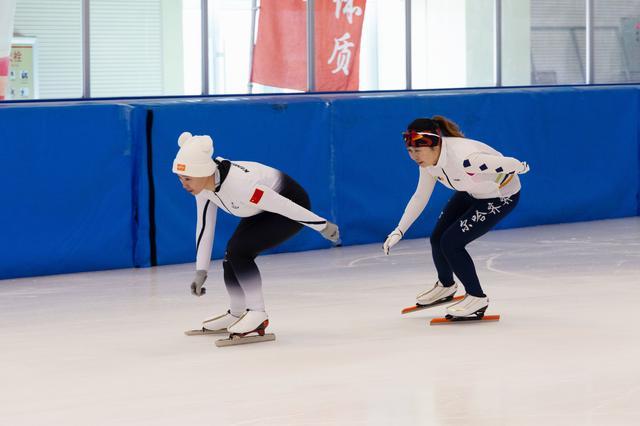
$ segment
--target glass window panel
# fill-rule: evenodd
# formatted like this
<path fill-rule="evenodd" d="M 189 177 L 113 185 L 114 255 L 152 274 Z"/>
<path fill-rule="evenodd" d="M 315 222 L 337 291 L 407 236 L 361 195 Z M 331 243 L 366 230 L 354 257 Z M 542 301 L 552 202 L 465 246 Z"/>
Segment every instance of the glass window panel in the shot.
<path fill-rule="evenodd" d="M 595 0 L 594 16 L 594 74 L 593 79 L 594 83 L 627 83 L 640 81 L 640 0 Z"/>
<path fill-rule="evenodd" d="M 194 53 L 198 46 L 193 46 L 194 36 L 194 29 L 199 28 L 199 11 L 193 9 L 194 3 L 190 1 L 174 0 L 91 0 L 90 7 L 91 94 L 92 97 L 139 96 L 152 96 L 194 94 L 200 93 L 200 89 L 196 90 L 192 73 L 187 75 L 191 77 L 188 84 L 185 78 L 185 68 L 200 70 L 199 54 Z"/>
<path fill-rule="evenodd" d="M 188 95 L 202 95 L 202 37 L 201 0 L 182 0 L 182 45 L 183 53 L 182 61 L 184 84 L 183 94 Z"/>
<path fill-rule="evenodd" d="M 249 92 L 249 80 L 251 61 L 251 47 L 253 40 L 251 33 L 252 11 L 252 0 L 209 0 L 208 4 L 209 16 L 209 44 L 210 50 L 209 65 L 209 85 L 211 94 L 243 94 Z"/>
<path fill-rule="evenodd" d="M 405 5 L 405 0 L 367 0 L 363 25 L 360 58 L 360 90 L 401 90 L 406 88 Z"/>
<path fill-rule="evenodd" d="M 49 0 L 44 8 L 42 0 L 17 0 L 14 25 L 14 37 L 21 39 L 30 39 L 35 41 L 35 54 L 33 62 L 34 72 L 35 91 L 24 98 L 41 99 L 78 98 L 82 96 L 82 5 L 81 0 Z M 7 99 L 21 98 L 17 95 L 12 96 L 8 93 Z"/>
<path fill-rule="evenodd" d="M 520 1 L 502 1 L 501 17 L 502 25 L 502 29 L 501 60 L 502 64 L 501 81 L 502 86 L 525 86 L 531 84 L 531 60 L 532 56 L 531 43 L 531 8 L 529 0 L 524 0 Z"/>
<path fill-rule="evenodd" d="M 586 55 L 585 30 L 585 0 L 531 0 L 531 85 L 580 84 L 585 83 L 585 59 Z"/>
<path fill-rule="evenodd" d="M 494 0 L 412 0 L 412 87 L 416 89 L 489 86 L 494 85 Z"/>

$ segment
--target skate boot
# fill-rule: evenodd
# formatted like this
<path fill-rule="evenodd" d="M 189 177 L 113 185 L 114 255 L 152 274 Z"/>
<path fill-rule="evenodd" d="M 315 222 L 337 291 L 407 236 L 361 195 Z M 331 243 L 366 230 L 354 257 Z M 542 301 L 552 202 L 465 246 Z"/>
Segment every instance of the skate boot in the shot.
<path fill-rule="evenodd" d="M 234 323 L 241 317 L 235 316 L 228 310 L 225 314 L 214 317 L 203 321 L 201 329 L 191 330 L 185 332 L 186 335 L 197 335 L 220 334 L 224 334 L 228 333 L 227 328 Z"/>
<path fill-rule="evenodd" d="M 450 319 L 463 318 L 478 319 L 482 319 L 488 306 L 489 300 L 487 297 L 477 297 L 470 295 L 466 295 L 464 299 L 459 302 L 452 305 L 447 308 L 447 314 L 445 318 Z"/>
<path fill-rule="evenodd" d="M 427 291 L 422 293 L 417 296 L 417 305 L 431 305 L 437 303 L 443 303 L 452 299 L 457 290 L 457 284 L 455 283 L 451 286 L 447 287 L 443 286 L 441 282 L 437 281 L 433 288 Z"/>
<path fill-rule="evenodd" d="M 444 287 L 438 280 L 432 289 L 422 293 L 417 296 L 417 302 L 415 306 L 405 308 L 400 312 L 403 314 L 414 312 L 440 305 L 448 303 L 453 303 L 457 301 L 462 300 L 464 296 L 455 296 L 457 289 L 457 285 L 455 282 L 452 286 Z"/>
<path fill-rule="evenodd" d="M 228 332 L 227 328 L 237 321 L 241 317 L 233 315 L 229 309 L 225 314 L 205 320 L 202 324 L 204 329 L 215 331 Z"/>
<path fill-rule="evenodd" d="M 248 310 L 243 316 L 227 328 L 230 335 L 228 339 L 223 339 L 216 341 L 216 346 L 220 347 L 234 345 L 267 341 L 275 340 L 275 335 L 271 334 L 265 333 L 266 328 L 269 324 L 268 317 L 265 311 L 258 311 Z"/>

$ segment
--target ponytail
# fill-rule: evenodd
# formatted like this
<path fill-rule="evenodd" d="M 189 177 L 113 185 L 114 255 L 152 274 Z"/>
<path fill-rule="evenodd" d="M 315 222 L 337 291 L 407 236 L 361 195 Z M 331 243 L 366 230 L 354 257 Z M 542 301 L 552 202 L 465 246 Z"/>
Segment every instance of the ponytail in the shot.
<path fill-rule="evenodd" d="M 442 132 L 443 136 L 456 137 L 465 137 L 456 123 L 442 116 L 433 116 L 432 119 L 433 121 L 437 122 L 439 127 Z"/>

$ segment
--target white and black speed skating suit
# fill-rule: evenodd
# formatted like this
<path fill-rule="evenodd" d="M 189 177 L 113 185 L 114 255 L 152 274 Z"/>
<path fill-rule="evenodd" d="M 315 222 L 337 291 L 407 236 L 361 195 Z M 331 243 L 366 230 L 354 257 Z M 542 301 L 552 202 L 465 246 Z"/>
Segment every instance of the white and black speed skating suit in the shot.
<path fill-rule="evenodd" d="M 265 311 L 261 282 L 261 276 L 254 259 L 263 251 L 276 246 L 290 238 L 305 226 L 321 232 L 327 225 L 327 220 L 310 211 L 310 200 L 305 190 L 290 177 L 278 170 L 256 162 L 231 161 L 216 157 L 218 168 L 216 175 L 216 189 L 212 191 L 205 189 L 196 195 L 197 209 L 196 243 L 197 247 L 196 270 L 208 270 L 213 246 L 217 210 L 221 209 L 228 213 L 242 218 L 236 230 L 228 242 L 223 263 L 225 285 L 230 297 L 230 310 L 232 315 L 239 316 L 247 310 Z"/>

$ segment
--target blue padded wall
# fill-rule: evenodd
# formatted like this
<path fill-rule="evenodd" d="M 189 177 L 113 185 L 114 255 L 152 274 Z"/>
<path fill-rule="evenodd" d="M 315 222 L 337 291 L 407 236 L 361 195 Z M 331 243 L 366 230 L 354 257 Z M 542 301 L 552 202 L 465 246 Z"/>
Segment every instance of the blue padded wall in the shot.
<path fill-rule="evenodd" d="M 380 242 L 396 224 L 417 183 L 417 168 L 407 155 L 399 134 L 414 117 L 441 114 L 456 120 L 467 136 L 488 143 L 507 155 L 527 160 L 533 171 L 522 177 L 523 195 L 518 209 L 497 228 L 502 228 L 630 216 L 638 212 L 638 92 L 636 87 L 590 87 L 499 90 L 293 96 L 259 98 L 211 99 L 193 103 L 161 103 L 154 105 L 153 155 L 156 186 L 156 227 L 159 264 L 193 261 L 195 209 L 191 196 L 183 191 L 170 169 L 179 133 L 184 130 L 214 135 L 217 154 L 231 159 L 260 161 L 281 169 L 298 179 L 309 192 L 317 212 L 337 221 L 342 230 L 342 240 L 345 245 Z M 426 211 L 408 233 L 408 238 L 428 235 L 443 205 L 452 193 L 439 185 Z M 214 255 L 220 257 L 237 220 L 220 212 Z M 281 252 L 328 246 L 316 234 L 306 229 L 298 238 L 282 247 Z"/>
<path fill-rule="evenodd" d="M 0 108 L 0 141 L 2 141 L 0 179 L 3 184 L 2 192 L 0 262 L 0 278 L 129 267 L 133 266 L 132 251 L 136 226 L 132 218 L 134 207 L 132 189 L 133 173 L 132 139 L 129 131 L 132 107 L 126 106 L 88 104 Z"/>
<path fill-rule="evenodd" d="M 497 227 L 502 228 L 631 216 L 637 214 L 638 173 L 638 93 L 635 88 L 579 89 L 536 89 L 427 94 L 405 94 L 394 97 L 359 96 L 334 100 L 331 105 L 336 146 L 337 217 L 345 231 L 343 240 L 346 245 L 380 241 L 395 226 L 415 188 L 418 172 L 402 145 L 400 133 L 414 117 L 444 115 L 457 122 L 467 137 L 485 142 L 507 155 L 528 161 L 531 165 L 531 172 L 521 177 L 523 187 L 521 201 L 517 209 Z M 428 235 L 442 207 L 453 193 L 439 184 L 425 212 L 408 233 L 408 238 Z"/>
<path fill-rule="evenodd" d="M 213 135 L 217 155 L 234 160 L 259 161 L 285 171 L 304 186 L 310 194 L 314 211 L 340 224 L 344 245 L 381 242 L 397 223 L 417 183 L 418 170 L 408 157 L 399 134 L 414 117 L 441 114 L 456 120 L 468 137 L 488 143 L 505 154 L 529 161 L 532 171 L 522 177 L 523 191 L 520 205 L 498 228 L 624 217 L 640 214 L 640 93 L 637 86 L 608 86 L 447 91 L 208 98 L 120 103 L 7 104 L 0 106 L 1 176 L 3 184 L 1 217 L 0 278 L 151 265 L 154 246 L 158 265 L 195 261 L 195 202 L 170 171 L 181 131 Z M 450 191 L 438 185 L 426 210 L 408 233 L 407 238 L 427 237 Z M 307 229 L 276 250 L 289 252 L 330 246 L 317 232 Z M 219 259 L 238 219 L 219 211 L 214 256 Z"/>
<path fill-rule="evenodd" d="M 153 162 L 155 194 L 155 227 L 158 264 L 189 262 L 195 260 L 195 229 L 196 217 L 195 198 L 183 190 L 178 178 L 171 170 L 173 160 L 178 148 L 177 139 L 181 132 L 189 131 L 193 134 L 209 134 L 214 138 L 215 155 L 235 161 L 258 161 L 284 171 L 301 184 L 310 195 L 313 210 L 320 215 L 331 218 L 332 194 L 334 190 L 331 169 L 331 133 L 328 125 L 328 106 L 323 100 L 312 97 L 274 98 L 205 100 L 193 103 L 171 103 L 148 106 L 153 112 Z M 306 228 L 295 237 L 274 251 L 295 251 L 330 246 L 318 233 Z M 214 252 L 214 257 L 219 258 L 223 255 L 226 244 L 239 219 L 218 210 Z"/>

